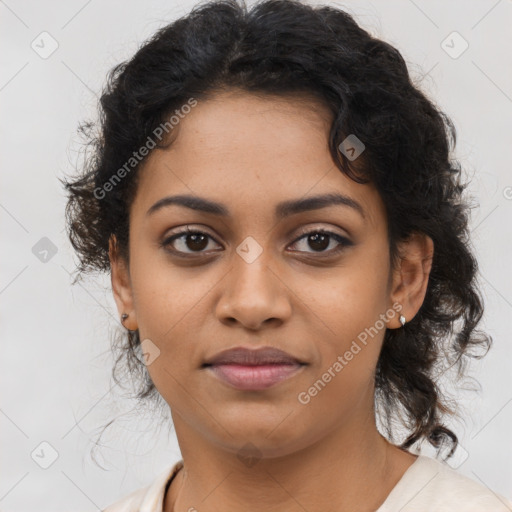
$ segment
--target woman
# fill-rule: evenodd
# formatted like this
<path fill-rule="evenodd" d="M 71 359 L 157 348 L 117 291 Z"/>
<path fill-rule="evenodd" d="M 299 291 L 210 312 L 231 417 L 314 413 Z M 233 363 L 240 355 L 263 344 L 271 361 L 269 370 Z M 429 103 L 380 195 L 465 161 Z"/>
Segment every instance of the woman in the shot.
<path fill-rule="evenodd" d="M 156 33 L 130 60 L 113 69 L 103 95 L 100 132 L 92 139 L 95 149 L 81 175 L 67 181 L 69 237 L 80 258 L 79 273 L 95 270 L 110 271 L 114 296 L 126 335 L 124 348 L 130 371 L 144 370 L 138 397 L 149 400 L 160 394 L 169 406 L 183 458 L 148 486 L 108 507 L 106 511 L 318 511 L 507 511 L 512 502 L 450 468 L 447 463 L 412 450 L 423 442 L 455 452 L 458 437 L 444 425 L 444 418 L 454 414 L 437 386 L 436 375 L 451 364 L 461 368 L 472 347 L 490 348 L 491 339 L 476 329 L 484 309 L 476 282 L 477 264 L 468 244 L 468 215 L 459 165 L 448 157 L 456 136 L 451 120 L 411 83 L 404 60 L 395 48 L 363 31 L 347 13 L 332 7 L 314 7 L 291 0 L 270 0 L 248 8 L 231 0 L 204 4 Z M 397 417 L 408 431 L 402 443 L 395 443 Z M 376 426 L 382 420 L 386 437 Z"/>

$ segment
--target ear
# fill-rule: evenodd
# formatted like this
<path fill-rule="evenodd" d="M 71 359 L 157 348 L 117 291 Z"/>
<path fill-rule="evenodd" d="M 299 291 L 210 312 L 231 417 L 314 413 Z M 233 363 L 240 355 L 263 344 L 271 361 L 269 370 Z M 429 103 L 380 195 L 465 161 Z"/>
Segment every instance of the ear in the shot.
<path fill-rule="evenodd" d="M 399 314 L 403 315 L 407 322 L 411 320 L 417 313 L 424 301 L 433 260 L 434 246 L 432 239 L 424 233 L 413 232 L 408 239 L 399 243 L 399 257 L 397 268 L 393 269 L 390 288 L 390 300 L 391 304 L 399 303 L 402 307 L 398 314 L 391 318 L 388 323 L 387 328 L 400 328 Z"/>
<path fill-rule="evenodd" d="M 121 324 L 129 330 L 137 330 L 137 323 L 130 277 L 128 267 L 124 258 L 120 256 L 118 249 L 117 241 L 115 235 L 112 235 L 109 240 L 109 256 L 111 268 L 111 281 L 113 294 L 117 307 L 120 319 L 123 313 L 129 314 L 127 319 Z"/>

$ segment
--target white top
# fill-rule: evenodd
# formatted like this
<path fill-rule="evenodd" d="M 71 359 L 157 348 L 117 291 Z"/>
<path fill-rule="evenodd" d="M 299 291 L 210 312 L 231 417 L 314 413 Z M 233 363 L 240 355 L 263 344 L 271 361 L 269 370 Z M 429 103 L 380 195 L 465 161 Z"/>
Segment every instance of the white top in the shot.
<path fill-rule="evenodd" d="M 409 467 L 376 512 L 512 512 L 512 501 L 494 492 L 482 484 L 459 473 L 443 462 L 424 455 L 419 455 L 415 462 Z M 151 485 L 137 490 L 106 508 L 103 512 L 163 512 L 163 502 L 166 489 L 176 474 L 183 466 L 183 459 L 158 476 Z"/>

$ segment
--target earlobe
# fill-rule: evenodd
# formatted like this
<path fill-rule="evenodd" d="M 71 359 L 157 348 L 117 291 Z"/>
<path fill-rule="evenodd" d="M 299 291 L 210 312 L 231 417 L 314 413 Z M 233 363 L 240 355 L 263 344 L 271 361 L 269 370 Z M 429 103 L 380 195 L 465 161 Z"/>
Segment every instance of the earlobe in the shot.
<path fill-rule="evenodd" d="M 113 295 L 115 300 L 122 325 L 129 330 L 137 330 L 137 324 L 130 278 L 129 274 L 129 270 L 124 259 L 119 254 L 115 235 L 111 235 L 109 242 L 109 255 L 111 270 L 111 280 Z"/>
<path fill-rule="evenodd" d="M 404 241 L 399 243 L 399 252 L 400 256 L 397 268 L 393 269 L 393 275 L 390 299 L 392 304 L 396 302 L 402 305 L 400 313 L 408 322 L 416 315 L 423 303 L 426 293 L 433 260 L 434 246 L 432 239 L 427 234 L 414 232 Z M 389 321 L 388 328 L 397 328 L 403 326 L 398 314 Z"/>

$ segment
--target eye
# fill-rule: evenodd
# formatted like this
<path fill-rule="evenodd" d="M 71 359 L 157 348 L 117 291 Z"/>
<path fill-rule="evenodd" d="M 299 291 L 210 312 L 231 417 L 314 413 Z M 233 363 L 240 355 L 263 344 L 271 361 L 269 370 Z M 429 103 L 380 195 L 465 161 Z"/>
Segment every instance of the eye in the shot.
<path fill-rule="evenodd" d="M 187 229 L 179 233 L 177 233 L 169 237 L 162 241 L 161 246 L 165 248 L 172 246 L 168 250 L 174 253 L 181 254 L 191 254 L 204 252 L 204 249 L 208 247 L 209 243 L 209 239 L 214 240 L 210 235 L 202 231 L 197 230 L 193 230 L 187 227 Z M 188 253 L 186 249 L 191 249 Z"/>
<path fill-rule="evenodd" d="M 311 247 L 314 251 L 303 251 L 301 252 L 320 253 L 322 254 L 327 253 L 331 255 L 339 253 L 346 247 L 353 245 L 351 241 L 344 237 L 336 233 L 330 231 L 320 229 L 312 230 L 304 234 L 294 242 L 294 245 L 304 240 L 303 245 Z M 325 250 L 331 246 L 334 241 L 338 245 L 333 249 Z"/>

